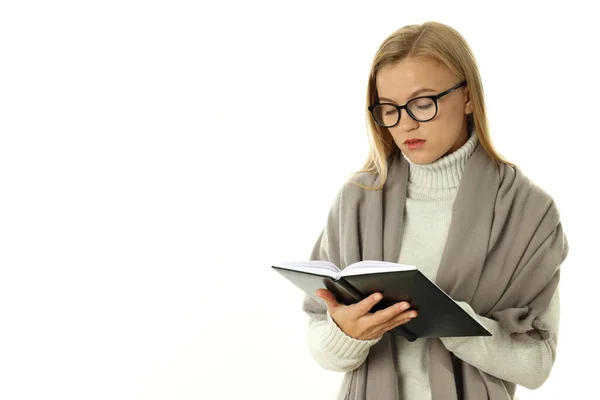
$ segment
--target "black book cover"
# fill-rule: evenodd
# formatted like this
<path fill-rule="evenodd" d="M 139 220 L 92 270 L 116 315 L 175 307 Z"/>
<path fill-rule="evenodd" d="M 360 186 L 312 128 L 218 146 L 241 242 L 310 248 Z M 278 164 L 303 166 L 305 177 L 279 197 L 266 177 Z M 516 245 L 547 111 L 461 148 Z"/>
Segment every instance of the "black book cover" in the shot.
<path fill-rule="evenodd" d="M 328 289 L 335 295 L 339 302 L 349 305 L 357 302 L 376 292 L 383 293 L 383 298 L 370 312 L 374 312 L 401 301 L 406 301 L 410 303 L 412 309 L 418 311 L 418 316 L 410 321 L 394 329 L 394 332 L 404 337 L 410 341 L 420 338 L 454 337 L 459 336 L 492 336 L 489 332 L 458 305 L 445 293 L 426 277 L 417 269 L 402 271 L 370 273 L 341 277 L 337 280 L 328 276 L 272 266 L 277 271 L 295 285 L 317 300 L 323 302 L 315 294 L 318 289 Z"/>

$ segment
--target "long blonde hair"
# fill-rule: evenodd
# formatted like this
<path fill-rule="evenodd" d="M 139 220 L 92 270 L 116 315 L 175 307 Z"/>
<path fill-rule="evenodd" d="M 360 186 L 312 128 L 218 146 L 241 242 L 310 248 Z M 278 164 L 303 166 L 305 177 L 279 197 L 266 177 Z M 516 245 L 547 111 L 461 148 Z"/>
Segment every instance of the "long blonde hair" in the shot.
<path fill-rule="evenodd" d="M 479 69 L 472 51 L 463 36 L 450 26 L 436 22 L 430 21 L 420 25 L 416 24 L 403 27 L 397 30 L 385 39 L 377 51 L 372 63 L 367 90 L 367 106 L 377 102 L 376 77 L 377 73 L 382 67 L 394 64 L 408 57 L 422 57 L 436 60 L 447 66 L 456 76 L 460 80 L 466 80 L 470 95 L 473 111 L 467 118 L 467 128 L 469 132 L 474 128 L 480 143 L 494 161 L 499 163 L 512 164 L 503 158 L 495 149 L 490 138 L 483 91 Z M 379 185 L 372 187 L 365 186 L 357 182 L 353 182 L 364 189 L 377 190 L 382 188 L 387 178 L 389 157 L 399 151 L 388 129 L 380 126 L 374 122 L 367 109 L 366 113 L 370 148 L 368 156 L 363 168 L 355 173 L 376 173 L 379 177 Z"/>

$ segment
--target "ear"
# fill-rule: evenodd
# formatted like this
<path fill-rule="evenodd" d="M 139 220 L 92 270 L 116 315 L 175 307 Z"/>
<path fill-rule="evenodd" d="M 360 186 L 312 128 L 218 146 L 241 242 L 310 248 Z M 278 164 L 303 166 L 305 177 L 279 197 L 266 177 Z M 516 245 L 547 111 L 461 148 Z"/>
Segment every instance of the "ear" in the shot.
<path fill-rule="evenodd" d="M 465 103 L 464 111 L 466 115 L 471 114 L 473 111 L 472 102 L 469 89 L 467 85 L 464 91 L 464 105 Z"/>

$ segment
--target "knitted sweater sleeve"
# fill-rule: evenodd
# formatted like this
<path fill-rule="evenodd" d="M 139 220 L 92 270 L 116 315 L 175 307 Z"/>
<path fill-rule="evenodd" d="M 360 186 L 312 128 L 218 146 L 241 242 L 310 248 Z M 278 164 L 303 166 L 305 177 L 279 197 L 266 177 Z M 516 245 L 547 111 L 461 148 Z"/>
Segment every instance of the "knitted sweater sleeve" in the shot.
<path fill-rule="evenodd" d="M 560 311 L 558 289 L 557 289 L 547 310 L 538 317 L 549 327 L 550 336 L 545 340 L 517 341 L 512 338 L 509 332 L 503 330 L 498 321 L 478 315 L 466 302 L 456 302 L 464 309 L 475 318 L 491 332 L 493 336 L 479 337 L 461 337 L 441 338 L 443 345 L 460 359 L 493 376 L 525 387 L 529 389 L 537 389 L 544 383 L 550 374 L 556 355 Z"/>
<path fill-rule="evenodd" d="M 370 348 L 379 341 L 382 337 L 371 340 L 361 340 L 355 339 L 345 334 L 337 325 L 327 312 L 327 320 L 322 320 L 310 319 L 307 336 L 308 346 L 310 353 L 315 361 L 322 367 L 328 370 L 343 372 L 349 372 L 359 367 L 366 359 L 369 353 Z"/>

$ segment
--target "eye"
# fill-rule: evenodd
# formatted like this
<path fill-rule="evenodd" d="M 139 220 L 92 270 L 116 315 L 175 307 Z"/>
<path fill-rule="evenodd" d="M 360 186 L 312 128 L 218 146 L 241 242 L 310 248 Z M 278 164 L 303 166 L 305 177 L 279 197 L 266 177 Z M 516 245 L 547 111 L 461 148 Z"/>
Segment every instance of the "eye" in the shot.
<path fill-rule="evenodd" d="M 419 98 L 414 100 L 410 103 L 410 107 L 412 110 L 416 110 L 423 111 L 428 110 L 434 107 L 434 101 L 429 98 Z"/>

